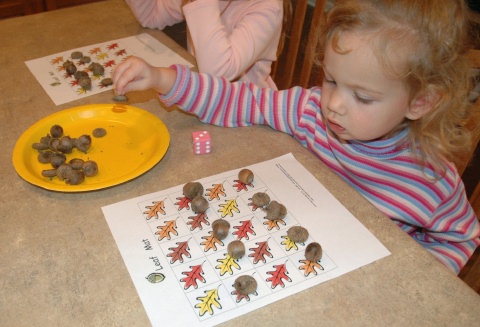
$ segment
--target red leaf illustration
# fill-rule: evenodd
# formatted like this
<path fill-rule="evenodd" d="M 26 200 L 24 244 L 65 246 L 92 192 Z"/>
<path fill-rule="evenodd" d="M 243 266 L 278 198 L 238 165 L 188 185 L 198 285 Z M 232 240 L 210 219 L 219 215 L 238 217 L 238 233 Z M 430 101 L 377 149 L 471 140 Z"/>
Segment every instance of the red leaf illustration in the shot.
<path fill-rule="evenodd" d="M 121 56 L 126 54 L 127 53 L 125 49 L 121 49 L 123 50 L 120 50 L 116 52 L 115 53 L 116 56 Z"/>
<path fill-rule="evenodd" d="M 170 248 L 168 249 L 173 251 L 165 256 L 169 257 L 173 258 L 172 259 L 170 263 L 174 263 L 177 261 L 181 261 L 179 262 L 183 263 L 183 256 L 185 256 L 189 258 L 191 257 L 190 253 L 188 251 L 189 249 L 188 245 L 188 241 L 184 241 L 186 242 L 179 242 L 175 243 L 179 246 Z"/>
<path fill-rule="evenodd" d="M 178 205 L 178 211 L 179 211 L 185 208 L 188 210 L 189 209 L 189 205 L 191 202 L 191 200 L 189 198 L 185 197 L 178 197 L 175 199 L 180 200 L 174 204 L 177 205 Z"/>
<path fill-rule="evenodd" d="M 263 241 L 265 242 L 260 242 L 254 243 L 259 246 L 258 247 L 249 249 L 249 250 L 254 252 L 249 255 L 249 257 L 254 257 L 254 264 L 258 263 L 260 260 L 264 263 L 266 263 L 266 259 L 265 256 L 267 256 L 273 259 L 273 255 L 269 252 L 270 249 L 268 245 L 268 241 Z"/>
<path fill-rule="evenodd" d="M 248 234 L 256 235 L 256 234 L 253 230 L 252 226 L 252 222 L 251 220 L 247 220 L 245 221 L 241 221 L 241 225 L 239 226 L 234 226 L 233 228 L 238 230 L 232 233 L 233 235 L 237 235 L 237 237 L 240 241 L 243 237 L 244 238 L 247 240 L 249 239 L 249 235 Z"/>
<path fill-rule="evenodd" d="M 280 265 L 276 265 L 272 267 L 275 268 L 275 271 L 270 271 L 266 273 L 271 275 L 273 276 L 266 279 L 267 282 L 271 282 L 271 287 L 272 289 L 280 285 L 282 288 L 285 287 L 283 280 L 290 282 L 292 281 L 290 277 L 287 275 L 288 271 L 286 269 L 286 264 L 282 264 Z"/>
<path fill-rule="evenodd" d="M 104 63 L 105 68 L 106 67 L 111 67 L 115 65 L 115 61 L 114 60 L 110 60 Z"/>
<path fill-rule="evenodd" d="M 247 294 L 243 294 L 239 293 L 235 288 L 231 293 L 232 295 L 236 295 L 236 302 L 238 303 L 243 299 L 245 299 L 248 303 L 250 300 L 250 296 Z M 257 294 L 257 292 L 253 293 L 256 294 Z"/>
<path fill-rule="evenodd" d="M 193 221 L 191 221 L 187 222 L 187 225 L 191 225 L 191 229 L 192 231 L 199 227 L 200 230 L 204 229 L 202 227 L 202 223 L 206 225 L 210 225 L 207 219 L 207 215 L 204 213 L 200 213 L 195 216 L 191 216 L 187 218 Z"/>
<path fill-rule="evenodd" d="M 107 45 L 107 49 L 110 50 L 112 50 L 118 48 L 119 44 L 118 46 L 118 43 L 113 43 L 109 45 Z"/>
<path fill-rule="evenodd" d="M 203 272 L 202 265 L 197 265 L 195 266 L 190 266 L 191 270 L 189 271 L 182 272 L 182 274 L 188 276 L 181 279 L 180 282 L 185 282 L 185 284 L 184 289 L 188 289 L 191 285 L 192 286 L 196 289 L 198 288 L 197 281 L 201 281 L 201 282 L 205 283 L 205 279 L 203 276 Z"/>
<path fill-rule="evenodd" d="M 233 185 L 237 190 L 237 192 L 239 192 L 243 190 L 247 191 L 247 186 L 253 187 L 253 184 L 249 183 L 250 184 L 246 184 L 239 180 L 235 180 L 233 181 L 237 183 L 234 183 Z"/>

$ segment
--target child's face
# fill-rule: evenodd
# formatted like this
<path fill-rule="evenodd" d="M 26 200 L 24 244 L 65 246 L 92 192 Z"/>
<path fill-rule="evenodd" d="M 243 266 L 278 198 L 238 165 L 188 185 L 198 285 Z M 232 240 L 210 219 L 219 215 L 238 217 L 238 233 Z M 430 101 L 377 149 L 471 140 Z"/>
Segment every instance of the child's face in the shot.
<path fill-rule="evenodd" d="M 341 35 L 339 42 L 340 49 L 352 50 L 344 54 L 336 53 L 329 44 L 325 50 L 324 64 L 325 76 L 321 100 L 323 116 L 330 131 L 343 140 L 359 140 L 366 141 L 384 138 L 409 115 L 409 93 L 402 81 L 384 73 L 380 64 L 372 51 L 368 38 L 352 33 Z"/>

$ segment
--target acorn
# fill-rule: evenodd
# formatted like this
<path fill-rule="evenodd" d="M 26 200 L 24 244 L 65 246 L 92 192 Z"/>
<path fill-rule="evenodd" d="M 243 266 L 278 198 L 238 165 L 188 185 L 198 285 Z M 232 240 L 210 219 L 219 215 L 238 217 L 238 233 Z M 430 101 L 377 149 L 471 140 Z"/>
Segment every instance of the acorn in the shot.
<path fill-rule="evenodd" d="M 238 259 L 242 258 L 245 254 L 245 246 L 242 241 L 238 240 L 234 240 L 228 244 L 227 249 L 228 254 L 234 259 Z"/>
<path fill-rule="evenodd" d="M 313 262 L 318 262 L 321 258 L 323 253 L 322 248 L 319 243 L 315 242 L 311 242 L 313 243 L 308 244 L 305 250 L 305 256 L 306 260 Z"/>
<path fill-rule="evenodd" d="M 38 142 L 36 142 L 32 144 L 32 148 L 37 150 L 41 151 L 49 149 L 49 145 L 44 143 Z"/>
<path fill-rule="evenodd" d="M 73 140 L 74 146 L 80 151 L 86 153 L 90 147 L 91 145 L 91 139 L 90 135 L 86 135 L 86 134 L 74 139 Z"/>
<path fill-rule="evenodd" d="M 101 80 L 101 85 L 104 86 L 108 86 L 113 84 L 113 82 L 112 78 L 105 78 Z"/>
<path fill-rule="evenodd" d="M 57 170 L 55 169 L 49 169 L 45 170 L 42 170 L 41 174 L 43 175 L 41 176 L 52 178 L 56 176 L 57 174 Z"/>
<path fill-rule="evenodd" d="M 69 165 L 75 170 L 81 170 L 83 168 L 84 160 L 80 158 L 74 158 L 69 161 Z"/>
<path fill-rule="evenodd" d="M 269 204 L 270 203 L 270 199 L 269 195 L 263 192 L 256 192 L 252 197 L 252 202 L 255 206 L 259 207 L 263 207 Z"/>
<path fill-rule="evenodd" d="M 65 176 L 65 182 L 68 184 L 73 185 L 77 185 L 83 183 L 85 179 L 84 173 L 80 170 L 72 170 L 68 172 L 67 172 Z"/>
<path fill-rule="evenodd" d="M 118 102 L 127 102 L 128 99 L 127 98 L 125 95 L 114 95 L 112 99 L 113 101 Z"/>
<path fill-rule="evenodd" d="M 77 68 L 73 63 L 65 67 L 65 69 L 68 75 L 74 75 L 77 70 Z"/>
<path fill-rule="evenodd" d="M 51 156 L 52 156 L 54 152 L 50 151 L 43 151 L 39 153 L 37 157 L 38 162 L 43 163 L 41 164 L 46 164 L 51 162 Z"/>
<path fill-rule="evenodd" d="M 236 290 L 238 294 L 247 295 L 256 292 L 257 287 L 257 283 L 255 279 L 251 276 L 247 275 L 242 275 L 237 278 L 234 283 L 234 287 Z"/>
<path fill-rule="evenodd" d="M 88 77 L 89 76 L 87 72 L 83 71 L 77 70 L 77 72 L 75 72 L 74 76 L 77 81 L 81 79 L 80 78 L 84 77 Z"/>
<path fill-rule="evenodd" d="M 105 129 L 103 128 L 96 128 L 92 131 L 92 135 L 97 138 L 100 138 L 106 135 L 107 133 Z"/>
<path fill-rule="evenodd" d="M 238 179 L 245 184 L 250 184 L 253 182 L 254 176 L 253 172 L 251 170 L 247 169 L 242 169 L 238 174 Z"/>
<path fill-rule="evenodd" d="M 98 172 L 98 166 L 96 162 L 92 160 L 88 160 L 83 163 L 82 168 L 83 172 L 86 177 L 91 177 L 95 176 Z"/>
<path fill-rule="evenodd" d="M 265 209 L 267 213 L 266 218 L 270 220 L 283 220 L 285 217 L 287 213 L 286 207 L 278 202 L 274 200 L 275 201 L 271 201 L 267 208 Z"/>
<path fill-rule="evenodd" d="M 57 151 L 59 151 L 63 153 L 67 153 L 67 154 L 71 153 L 74 145 L 72 139 L 68 136 L 62 136 L 56 146 Z"/>
<path fill-rule="evenodd" d="M 87 90 L 91 90 L 92 86 L 92 82 L 90 77 L 88 76 L 83 76 L 78 79 L 78 83 L 83 89 Z"/>
<path fill-rule="evenodd" d="M 201 195 L 198 195 L 192 199 L 191 204 L 192 211 L 193 211 L 196 213 L 203 213 L 208 209 L 209 205 L 208 201 Z"/>
<path fill-rule="evenodd" d="M 60 138 L 63 134 L 63 128 L 59 125 L 53 125 L 50 129 L 50 131 L 51 137 L 56 138 Z"/>
<path fill-rule="evenodd" d="M 83 57 L 83 53 L 79 51 L 75 51 L 71 53 L 71 58 L 74 59 L 79 59 Z"/>
<path fill-rule="evenodd" d="M 90 63 L 91 61 L 91 57 L 89 56 L 83 56 L 83 57 L 79 59 L 79 62 L 84 64 L 86 63 Z"/>
<path fill-rule="evenodd" d="M 228 236 L 229 232 L 230 224 L 227 220 L 223 219 L 218 219 L 214 221 L 213 220 L 212 227 L 213 231 L 213 235 L 216 239 L 221 240 L 225 239 Z"/>
<path fill-rule="evenodd" d="M 59 166 L 56 171 L 56 175 L 59 179 L 60 180 L 65 180 L 68 173 L 74 169 L 69 165 L 67 164 L 63 164 Z"/>
<path fill-rule="evenodd" d="M 303 243 L 308 239 L 309 235 L 308 231 L 306 228 L 299 226 L 293 226 L 288 229 L 287 234 L 287 235 L 293 242 L 298 243 Z"/>
<path fill-rule="evenodd" d="M 65 155 L 59 152 L 54 152 L 50 157 L 50 163 L 52 166 L 52 167 L 56 169 L 57 168 L 61 165 L 65 163 L 66 159 Z"/>
<path fill-rule="evenodd" d="M 185 184 L 183 188 L 183 195 L 184 195 L 191 200 L 197 196 L 203 194 L 204 189 L 201 183 L 197 182 L 189 182 Z"/>

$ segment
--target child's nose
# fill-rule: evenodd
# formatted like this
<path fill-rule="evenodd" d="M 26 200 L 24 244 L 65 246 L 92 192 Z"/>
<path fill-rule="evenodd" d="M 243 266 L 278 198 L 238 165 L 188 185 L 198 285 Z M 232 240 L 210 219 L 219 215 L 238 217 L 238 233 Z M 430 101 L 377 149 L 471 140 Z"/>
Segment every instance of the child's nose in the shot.
<path fill-rule="evenodd" d="M 346 112 L 343 99 L 342 98 L 340 90 L 339 91 L 337 87 L 331 91 L 328 103 L 327 105 L 329 110 L 336 113 L 340 115 L 344 115 Z"/>

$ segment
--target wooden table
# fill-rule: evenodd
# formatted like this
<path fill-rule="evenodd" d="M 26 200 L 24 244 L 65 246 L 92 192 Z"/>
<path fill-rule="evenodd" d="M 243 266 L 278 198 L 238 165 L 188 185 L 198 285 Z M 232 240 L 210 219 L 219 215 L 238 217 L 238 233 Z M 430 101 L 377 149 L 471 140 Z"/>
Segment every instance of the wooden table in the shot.
<path fill-rule="evenodd" d="M 85 104 L 111 103 L 111 92 L 105 92 L 56 107 L 25 65 L 25 61 L 84 46 L 135 35 L 146 31 L 188 59 L 187 52 L 160 32 L 142 29 L 122 0 L 114 0 L 0 21 L 0 34 L 2 38 L 0 92 L 0 140 L 3 145 L 0 157 L 1 176 L 0 191 L 0 326 L 149 326 L 149 321 L 101 210 L 103 206 L 276 157 L 291 152 L 307 169 L 391 251 L 392 255 L 340 277 L 228 322 L 224 326 L 417 326 L 478 326 L 480 321 L 480 297 L 418 245 L 368 202 L 328 169 L 314 156 L 289 136 L 263 126 L 232 129 L 208 126 L 216 149 L 211 155 L 195 156 L 191 149 L 191 132 L 205 128 L 196 118 L 175 110 L 162 108 L 152 91 L 130 94 L 130 104 L 154 113 L 168 126 L 172 143 L 166 155 L 153 169 L 128 183 L 95 192 L 77 193 L 51 192 L 29 184 L 18 176 L 12 164 L 12 152 L 16 141 L 28 127 L 40 119 L 60 110 Z M 246 146 L 239 152 L 231 151 L 232 144 L 238 144 L 240 139 Z M 261 148 L 249 147 L 250 142 L 261 139 Z"/>

